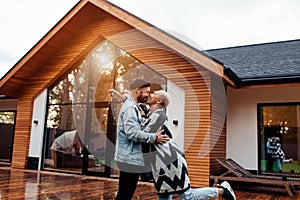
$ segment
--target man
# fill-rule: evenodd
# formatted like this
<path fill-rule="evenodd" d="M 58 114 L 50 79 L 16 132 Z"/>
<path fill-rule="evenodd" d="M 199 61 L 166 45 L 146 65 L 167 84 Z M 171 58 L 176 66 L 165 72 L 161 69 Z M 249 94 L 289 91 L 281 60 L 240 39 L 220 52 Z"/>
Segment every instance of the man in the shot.
<path fill-rule="evenodd" d="M 131 96 L 128 96 L 122 106 L 119 113 L 117 129 L 117 133 L 116 150 L 115 159 L 120 170 L 118 193 L 117 192 L 116 200 L 130 200 L 133 196 L 136 188 L 140 173 L 144 171 L 144 159 L 142 151 L 142 142 L 147 143 L 164 143 L 169 140 L 168 136 L 160 134 L 164 131 L 163 130 L 155 133 L 145 132 L 141 130 L 142 117 L 139 110 L 138 103 L 146 103 L 150 95 L 150 83 L 144 79 L 139 78 L 130 83 Z"/>

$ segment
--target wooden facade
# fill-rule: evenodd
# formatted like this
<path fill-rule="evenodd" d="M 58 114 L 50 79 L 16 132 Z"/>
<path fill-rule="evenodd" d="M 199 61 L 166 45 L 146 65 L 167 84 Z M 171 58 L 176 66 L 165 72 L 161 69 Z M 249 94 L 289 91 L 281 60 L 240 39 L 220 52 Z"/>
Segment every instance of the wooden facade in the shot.
<path fill-rule="evenodd" d="M 230 80 L 223 75 L 223 67 L 206 56 L 176 39 L 105 1 L 98 0 L 81 1 L 43 38 L 28 52 L 0 82 L 0 93 L 18 99 L 18 103 L 12 164 L 13 168 L 26 168 L 32 122 L 33 103 L 35 98 L 44 90 L 58 81 L 80 63 L 94 47 L 102 41 L 107 39 L 137 59 L 162 75 L 185 91 L 185 148 L 191 182 L 193 187 L 208 186 L 211 169 L 215 172 L 219 170 L 214 160 L 218 157 L 225 158 L 226 148 L 226 139 L 224 113 L 226 109 L 222 98 L 212 98 L 212 96 L 222 96 L 224 88 L 220 85 L 215 83 L 215 79 L 219 79 L 227 84 L 231 84 Z M 207 152 L 202 158 L 200 155 L 200 149 Z M 212 105 L 216 111 L 212 113 Z"/>

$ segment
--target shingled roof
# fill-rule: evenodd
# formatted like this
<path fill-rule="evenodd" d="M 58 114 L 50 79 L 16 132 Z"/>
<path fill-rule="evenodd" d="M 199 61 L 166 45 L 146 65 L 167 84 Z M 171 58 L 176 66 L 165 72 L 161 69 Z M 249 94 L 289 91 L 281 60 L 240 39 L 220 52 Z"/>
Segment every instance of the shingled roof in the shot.
<path fill-rule="evenodd" d="M 294 40 L 270 43 L 259 44 L 227 48 L 210 50 L 205 53 L 224 64 L 225 72 L 230 76 L 232 76 L 239 85 L 243 85 L 267 83 L 299 82 L 300 78 L 300 39 Z"/>

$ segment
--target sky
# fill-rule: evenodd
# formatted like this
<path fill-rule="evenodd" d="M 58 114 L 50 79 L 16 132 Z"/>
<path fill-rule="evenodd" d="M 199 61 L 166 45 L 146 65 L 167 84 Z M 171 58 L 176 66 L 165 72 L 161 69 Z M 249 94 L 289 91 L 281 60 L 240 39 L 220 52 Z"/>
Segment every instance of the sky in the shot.
<path fill-rule="evenodd" d="M 300 0 L 198 0 L 109 0 L 109 1 L 155 26 L 174 35 L 189 44 L 201 50 L 213 49 L 245 45 L 300 39 Z M 0 36 L 0 78 L 4 75 L 61 19 L 80 0 L 9 0 L 2 3 L 0 9 L 0 23 L 1 27 Z"/>

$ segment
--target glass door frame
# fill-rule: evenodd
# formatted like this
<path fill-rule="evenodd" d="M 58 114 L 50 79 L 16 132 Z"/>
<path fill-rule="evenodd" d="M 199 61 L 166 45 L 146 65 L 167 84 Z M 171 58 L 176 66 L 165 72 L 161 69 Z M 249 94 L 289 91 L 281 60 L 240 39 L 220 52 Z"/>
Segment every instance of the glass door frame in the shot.
<path fill-rule="evenodd" d="M 98 175 L 104 177 L 110 177 L 111 173 L 111 165 L 106 163 L 111 163 L 113 160 L 114 156 L 114 148 L 111 148 L 111 143 L 115 144 L 115 137 L 116 125 L 114 122 L 114 120 L 111 107 L 111 103 L 109 102 L 95 102 L 97 103 L 93 103 L 89 104 L 87 110 L 89 111 L 86 113 L 91 113 L 92 109 L 92 107 L 97 108 L 108 108 L 107 130 L 106 136 L 107 138 L 106 143 L 104 172 L 94 171 L 89 171 L 88 168 L 89 157 L 88 159 L 89 153 L 88 151 L 85 147 L 83 150 L 82 170 L 82 174 L 89 175 Z M 86 133 L 90 133 L 90 126 L 86 126 Z M 86 121 L 90 123 L 91 121 L 91 117 L 90 116 L 86 118 Z M 85 136 L 85 140 L 89 140 L 90 138 L 86 136 L 90 136 L 89 135 L 85 135 Z"/>

